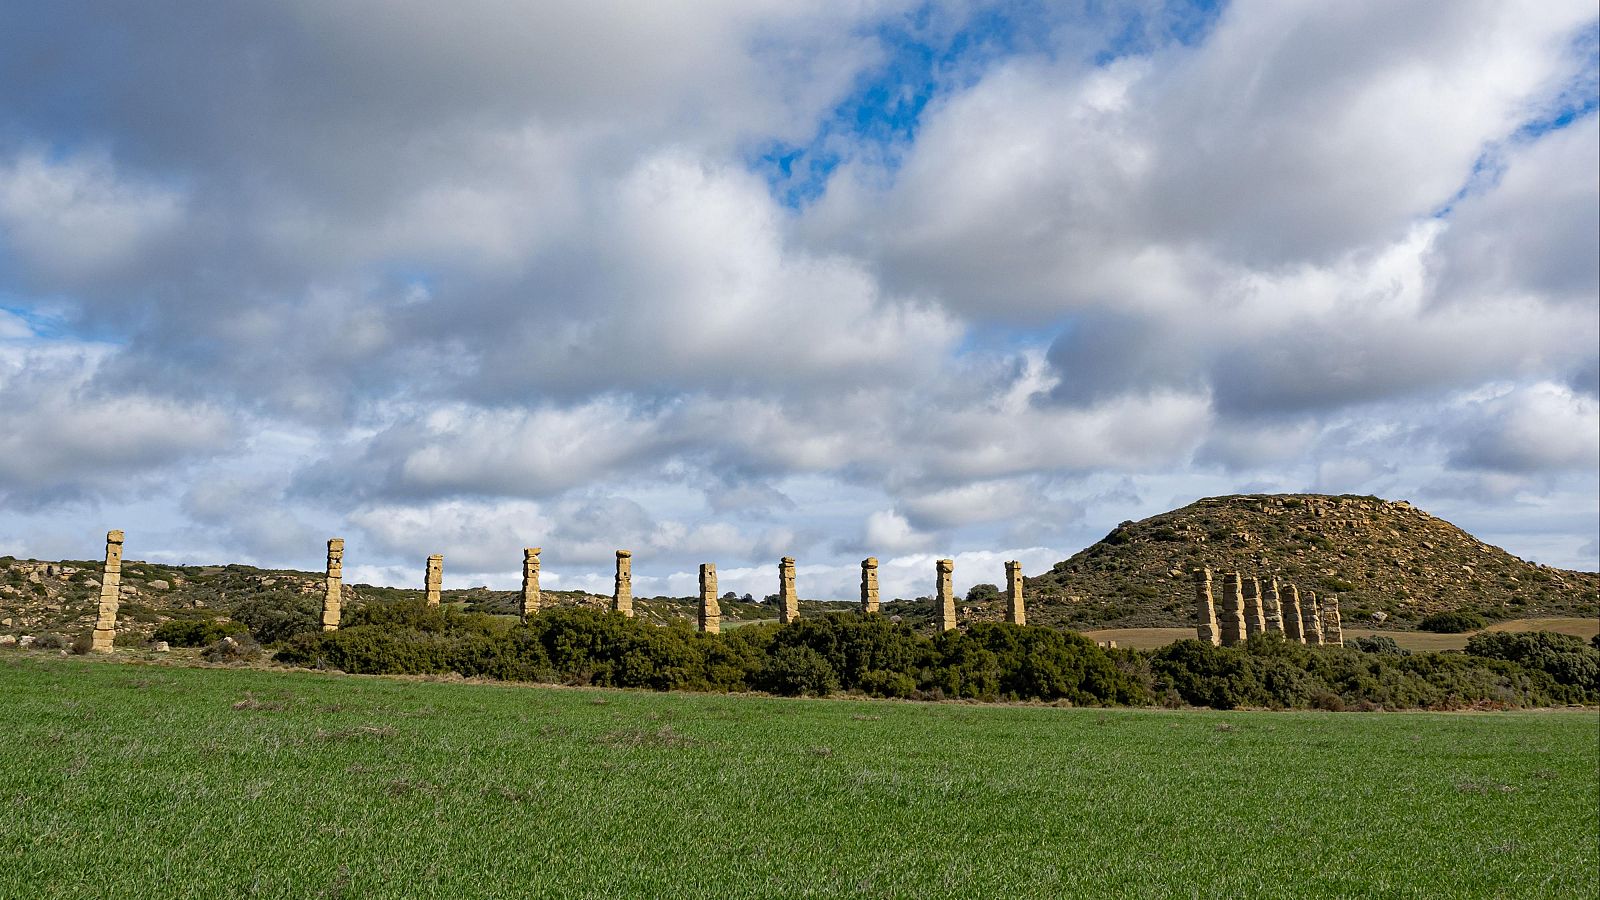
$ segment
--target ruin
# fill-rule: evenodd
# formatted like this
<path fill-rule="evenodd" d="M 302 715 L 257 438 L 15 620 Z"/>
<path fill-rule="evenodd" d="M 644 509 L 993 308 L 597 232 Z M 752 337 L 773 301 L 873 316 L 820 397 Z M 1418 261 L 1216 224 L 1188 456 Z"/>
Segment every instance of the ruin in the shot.
<path fill-rule="evenodd" d="M 631 552 L 627 550 L 617 550 L 613 597 L 612 598 L 612 610 L 628 617 L 633 617 L 633 602 L 631 590 Z"/>
<path fill-rule="evenodd" d="M 880 605 L 877 570 L 878 560 L 874 557 L 868 557 L 861 562 L 861 577 L 860 604 L 862 614 L 871 614 L 879 612 Z"/>
<path fill-rule="evenodd" d="M 439 554 L 428 556 L 425 573 L 425 592 L 427 606 L 437 606 L 441 604 L 442 581 L 442 566 L 443 556 Z"/>
<path fill-rule="evenodd" d="M 107 532 L 105 558 L 102 576 L 97 620 L 93 631 L 91 649 L 95 652 L 109 653 L 113 651 L 119 602 L 124 534 L 120 529 Z"/>
<path fill-rule="evenodd" d="M 1316 594 L 1308 591 L 1306 598 L 1302 605 L 1302 630 L 1305 643 L 1312 645 L 1320 645 L 1324 643 L 1321 621 Z"/>
<path fill-rule="evenodd" d="M 783 557 L 779 564 L 779 584 L 777 596 L 779 623 L 785 624 L 798 620 L 799 612 L 795 583 L 795 560 L 791 557 Z"/>
<path fill-rule="evenodd" d="M 1336 595 L 1323 601 L 1321 607 L 1321 618 L 1325 636 L 1325 643 L 1336 646 L 1344 646 L 1341 616 Z"/>
<path fill-rule="evenodd" d="M 342 611 L 342 560 L 344 552 L 344 540 L 340 538 L 331 538 L 327 541 L 326 578 L 322 612 L 322 630 L 333 631 L 340 627 Z"/>
<path fill-rule="evenodd" d="M 1265 629 L 1270 632 L 1283 633 L 1284 629 L 1281 603 L 1277 578 L 1273 576 L 1268 579 L 1263 591 L 1263 597 Z"/>
<path fill-rule="evenodd" d="M 1007 576 L 1008 622 L 1017 625 L 1025 625 L 1024 585 L 1020 561 L 1007 561 L 1005 567 Z"/>
<path fill-rule="evenodd" d="M 957 628 L 956 611 L 952 582 L 954 561 L 950 559 L 941 559 L 936 562 L 936 587 L 935 604 L 937 608 L 939 631 L 948 631 Z"/>
<path fill-rule="evenodd" d="M 522 588 L 521 617 L 524 622 L 539 611 L 541 603 L 540 576 L 540 555 L 542 548 L 538 547 L 524 548 Z"/>
<path fill-rule="evenodd" d="M 1253 576 L 1242 580 L 1246 637 L 1263 633 L 1265 629 L 1265 618 L 1261 594 L 1261 586 L 1259 578 Z"/>
<path fill-rule="evenodd" d="M 1220 630 L 1220 637 L 1222 645 L 1233 645 L 1241 642 L 1246 638 L 1245 623 L 1245 609 L 1241 586 L 1241 575 L 1237 572 L 1228 572 L 1223 575 L 1223 596 L 1222 607 L 1218 615 Z"/>
<path fill-rule="evenodd" d="M 1298 643 L 1305 643 L 1300 597 L 1297 586 L 1290 583 L 1286 588 L 1281 599 L 1283 628 L 1286 641 Z"/>
<path fill-rule="evenodd" d="M 1197 624 L 1197 640 L 1214 646 L 1219 645 L 1221 640 L 1211 586 L 1211 572 L 1209 568 L 1195 568 L 1193 572 L 1196 594 Z"/>
<path fill-rule="evenodd" d="M 705 563 L 700 566 L 699 573 L 700 600 L 699 617 L 699 631 L 703 633 L 720 634 L 720 608 L 717 596 L 717 578 L 715 564 Z"/>

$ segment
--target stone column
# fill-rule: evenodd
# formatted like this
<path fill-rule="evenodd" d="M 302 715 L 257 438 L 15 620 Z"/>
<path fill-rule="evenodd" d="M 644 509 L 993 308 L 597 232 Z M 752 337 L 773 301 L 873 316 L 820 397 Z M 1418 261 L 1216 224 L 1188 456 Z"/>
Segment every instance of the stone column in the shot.
<path fill-rule="evenodd" d="M 861 586 L 860 601 L 861 611 L 863 615 L 879 612 L 880 605 L 877 570 L 878 560 L 874 557 L 868 557 L 861 562 Z"/>
<path fill-rule="evenodd" d="M 1307 592 L 1306 600 L 1302 603 L 1303 631 L 1305 643 L 1312 645 L 1323 645 L 1322 621 L 1319 614 L 1317 598 L 1315 592 Z"/>
<path fill-rule="evenodd" d="M 613 611 L 621 613 L 628 617 L 633 617 L 633 600 L 631 590 L 631 552 L 627 550 L 617 550 L 616 555 L 616 569 L 612 607 Z"/>
<path fill-rule="evenodd" d="M 1263 599 L 1265 622 L 1265 627 L 1268 632 L 1284 633 L 1284 623 L 1277 579 L 1274 575 L 1266 583 L 1263 590 Z"/>
<path fill-rule="evenodd" d="M 1285 638 L 1288 642 L 1305 643 L 1300 597 L 1297 586 L 1291 584 L 1286 586 L 1282 598 L 1282 619 Z"/>
<path fill-rule="evenodd" d="M 1215 646 L 1221 643 L 1220 633 L 1211 586 L 1211 571 L 1207 568 L 1195 568 L 1193 572 L 1196 596 L 1197 630 L 1197 638 L 1202 642 Z"/>
<path fill-rule="evenodd" d="M 1337 646 L 1344 646 L 1342 634 L 1342 622 L 1337 597 L 1336 596 L 1323 600 L 1321 606 L 1321 618 L 1325 634 L 1325 643 Z"/>
<path fill-rule="evenodd" d="M 425 585 L 426 603 L 430 606 L 437 606 L 441 604 L 442 588 L 442 555 L 435 554 L 428 557 L 425 574 Z"/>
<path fill-rule="evenodd" d="M 952 579 L 954 562 L 950 559 L 943 559 L 936 562 L 936 589 L 935 602 L 938 618 L 938 623 L 940 631 L 947 631 L 956 628 L 956 609 L 953 594 Z"/>
<path fill-rule="evenodd" d="M 113 653 L 118 608 L 120 600 L 120 579 L 122 563 L 124 532 L 120 530 L 112 530 L 107 533 L 105 559 L 102 577 L 97 620 L 93 631 L 91 648 L 94 652 Z"/>
<path fill-rule="evenodd" d="M 1007 561 L 1005 565 L 1007 578 L 1008 620 L 1011 624 L 1022 625 L 1026 624 L 1024 596 L 1024 584 L 1020 561 Z"/>
<path fill-rule="evenodd" d="M 1265 619 L 1261 594 L 1261 586 L 1258 577 L 1250 577 L 1242 580 L 1243 595 L 1245 611 L 1245 625 L 1246 637 L 1265 632 Z"/>
<path fill-rule="evenodd" d="M 715 634 L 720 633 L 720 609 L 715 564 L 707 563 L 701 565 L 699 571 L 700 603 L 699 616 L 699 632 Z"/>
<path fill-rule="evenodd" d="M 1223 575 L 1223 598 L 1219 618 L 1221 644 L 1226 646 L 1242 642 L 1245 637 L 1245 617 L 1240 575 L 1236 572 L 1230 572 Z"/>
<path fill-rule="evenodd" d="M 539 611 L 542 599 L 540 585 L 540 554 L 543 548 L 533 547 L 524 549 L 524 557 L 522 587 L 522 604 L 521 615 L 524 622 Z"/>
<path fill-rule="evenodd" d="M 780 623 L 785 624 L 795 621 L 799 618 L 798 602 L 795 585 L 795 561 L 791 556 L 780 559 L 779 569 L 778 610 Z"/>
<path fill-rule="evenodd" d="M 324 631 L 334 631 L 340 627 L 342 611 L 342 561 L 344 550 L 344 540 L 340 538 L 332 538 L 327 541 L 326 577 L 325 590 L 322 612 L 322 627 Z"/>

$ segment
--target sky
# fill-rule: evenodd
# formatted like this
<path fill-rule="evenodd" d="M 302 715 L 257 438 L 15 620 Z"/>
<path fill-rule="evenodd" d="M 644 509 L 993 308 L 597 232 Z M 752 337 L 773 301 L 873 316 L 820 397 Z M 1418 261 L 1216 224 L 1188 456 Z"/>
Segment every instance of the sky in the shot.
<path fill-rule="evenodd" d="M 1312 491 L 1403 498 L 1531 561 L 1600 568 L 1600 33 L 1593 2 L 946 2 L 759 0 L 550 3 L 329 0 L 142 3 L 26 0 L 0 5 L 0 554 L 95 559 L 107 529 L 125 529 L 129 559 L 321 569 L 326 538 L 344 536 L 348 579 L 420 587 L 426 555 L 445 554 L 445 587 L 516 585 L 524 546 L 543 546 L 543 586 L 609 593 L 614 549 L 633 550 L 636 594 L 692 594 L 698 563 L 716 562 L 725 591 L 773 593 L 779 556 L 796 556 L 802 597 L 853 598 L 862 557 L 880 557 L 884 597 L 930 594 L 935 558 L 955 558 L 957 587 L 1003 581 L 1005 559 L 1036 575 L 1127 521 L 1223 493 Z"/>

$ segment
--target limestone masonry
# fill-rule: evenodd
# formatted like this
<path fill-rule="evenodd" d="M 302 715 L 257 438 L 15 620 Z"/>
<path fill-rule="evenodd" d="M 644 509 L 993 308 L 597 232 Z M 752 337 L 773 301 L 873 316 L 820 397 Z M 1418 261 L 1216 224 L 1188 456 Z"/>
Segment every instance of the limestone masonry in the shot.
<path fill-rule="evenodd" d="M 1243 591 L 1245 610 L 1245 629 L 1247 637 L 1253 635 L 1263 633 L 1265 629 L 1265 619 L 1261 593 L 1261 586 L 1259 578 L 1252 576 L 1243 580 Z"/>
<path fill-rule="evenodd" d="M 943 559 L 936 562 L 936 591 L 935 602 L 938 613 L 939 631 L 949 631 L 957 627 L 952 581 L 954 562 L 950 559 Z"/>
<path fill-rule="evenodd" d="M 612 603 L 612 610 L 629 617 L 633 617 L 633 604 L 631 588 L 631 552 L 627 550 L 617 550 L 616 555 L 616 565 Z"/>
<path fill-rule="evenodd" d="M 524 548 L 521 613 L 524 622 L 539 611 L 541 603 L 540 576 L 540 563 L 539 554 L 543 551 L 540 547 Z"/>
<path fill-rule="evenodd" d="M 91 649 L 95 652 L 113 652 L 120 593 L 120 587 L 124 534 L 122 530 L 112 530 L 107 533 L 105 557 L 101 585 L 98 614 L 92 637 Z"/>
<path fill-rule="evenodd" d="M 1317 598 L 1315 592 L 1308 592 L 1307 597 L 1302 606 L 1303 626 L 1302 630 L 1305 643 L 1313 645 L 1323 645 L 1322 625 L 1319 613 Z"/>
<path fill-rule="evenodd" d="M 1218 613 L 1221 643 L 1226 646 L 1242 642 L 1246 638 L 1245 627 L 1244 602 L 1241 589 L 1241 578 L 1238 572 L 1230 572 L 1223 575 L 1223 599 L 1222 606 Z"/>
<path fill-rule="evenodd" d="M 1021 561 L 1007 561 L 1005 565 L 1007 576 L 1008 620 L 1011 624 L 1022 625 L 1026 624 L 1025 620 L 1024 587 Z"/>
<path fill-rule="evenodd" d="M 717 578 L 715 564 L 707 563 L 701 565 L 699 571 L 700 602 L 699 619 L 699 631 L 712 634 L 720 633 L 720 607 L 717 597 Z"/>
<path fill-rule="evenodd" d="M 1282 610 L 1279 592 L 1278 579 L 1274 576 L 1269 578 L 1264 588 L 1264 610 L 1266 630 L 1280 633 L 1284 631 Z"/>
<path fill-rule="evenodd" d="M 1282 595 L 1282 615 L 1285 638 L 1290 642 L 1305 643 L 1300 599 L 1298 587 L 1292 584 L 1287 586 Z"/>
<path fill-rule="evenodd" d="M 1197 640 L 1215 646 L 1221 644 L 1221 638 L 1212 591 L 1212 574 L 1210 568 L 1196 568 L 1193 572 L 1196 595 L 1197 629 Z"/>
<path fill-rule="evenodd" d="M 865 614 L 878 613 L 880 608 L 877 571 L 878 561 L 875 557 L 868 557 L 861 562 L 861 593 L 860 600 L 861 612 Z"/>
<path fill-rule="evenodd" d="M 1322 622 L 1326 636 L 1326 643 L 1338 646 L 1344 646 L 1341 617 L 1337 598 L 1333 597 L 1322 601 L 1321 612 Z"/>
<path fill-rule="evenodd" d="M 785 624 L 798 620 L 799 612 L 795 583 L 795 560 L 791 557 L 783 557 L 779 564 L 778 612 L 780 624 Z"/>
<path fill-rule="evenodd" d="M 430 606 L 439 606 L 441 601 L 442 573 L 442 567 L 443 555 L 436 554 L 428 557 L 425 574 L 425 585 L 426 603 Z"/>
<path fill-rule="evenodd" d="M 322 627 L 324 631 L 336 630 L 340 627 L 342 606 L 342 562 L 344 551 L 344 540 L 340 538 L 330 538 L 327 542 L 326 579 L 322 613 Z"/>

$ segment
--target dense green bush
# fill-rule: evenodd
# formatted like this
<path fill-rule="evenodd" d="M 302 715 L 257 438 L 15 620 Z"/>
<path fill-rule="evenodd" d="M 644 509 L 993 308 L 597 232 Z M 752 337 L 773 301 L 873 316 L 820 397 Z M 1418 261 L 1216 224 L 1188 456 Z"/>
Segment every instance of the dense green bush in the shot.
<path fill-rule="evenodd" d="M 1408 655 L 1410 651 L 1400 647 L 1393 637 L 1381 634 L 1363 637 L 1356 637 L 1346 642 L 1346 646 L 1362 652 L 1373 653 L 1384 653 L 1396 655 Z"/>
<path fill-rule="evenodd" d="M 1575 639 L 1536 635 L 1475 636 L 1468 653 L 1403 654 L 1390 638 L 1365 639 L 1348 648 L 1314 647 L 1287 642 L 1278 633 L 1257 635 L 1240 645 L 1220 648 L 1189 639 L 1155 651 L 1105 650 L 1081 635 L 1049 628 L 980 623 L 929 637 L 881 615 L 830 613 L 784 625 L 750 624 L 719 635 L 699 634 L 682 621 L 663 627 L 613 613 L 577 608 L 550 609 L 523 623 L 409 601 L 372 603 L 349 616 L 347 628 L 299 634 L 278 649 L 278 662 L 362 673 L 443 673 L 583 685 L 710 691 L 760 690 L 783 695 L 823 695 L 844 690 L 882 697 L 1065 701 L 1077 705 L 1170 703 L 1229 708 L 1242 706 L 1303 709 L 1454 708 L 1479 703 L 1521 706 L 1600 701 L 1600 653 Z"/>
<path fill-rule="evenodd" d="M 1431 614 L 1425 617 L 1417 624 L 1420 630 L 1438 633 L 1453 634 L 1479 630 L 1486 626 L 1486 621 L 1479 614 L 1463 611 L 1448 611 Z"/>
<path fill-rule="evenodd" d="M 151 641 L 164 641 L 175 647 L 203 647 L 215 643 L 225 636 L 250 634 L 250 629 L 241 623 L 211 619 L 172 619 L 160 625 L 151 636 Z"/>
<path fill-rule="evenodd" d="M 321 596 L 284 591 L 251 594 L 233 603 L 227 610 L 232 619 L 244 625 L 255 639 L 263 644 L 275 644 L 289 639 L 299 634 L 321 631 Z"/>

